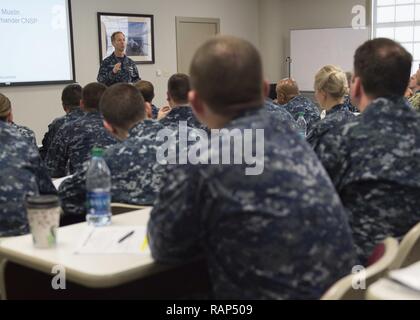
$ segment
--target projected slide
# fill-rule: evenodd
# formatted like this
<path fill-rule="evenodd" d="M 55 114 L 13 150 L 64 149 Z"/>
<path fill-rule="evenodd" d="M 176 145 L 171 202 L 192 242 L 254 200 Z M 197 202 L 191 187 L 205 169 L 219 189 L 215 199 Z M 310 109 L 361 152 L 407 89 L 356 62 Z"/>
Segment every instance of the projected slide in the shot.
<path fill-rule="evenodd" d="M 0 86 L 35 84 L 66 83 L 74 80 L 70 13 L 69 0 L 44 0 L 40 1 L 28 0 L 0 0 L 0 33 L 1 37 L 0 64 Z"/>

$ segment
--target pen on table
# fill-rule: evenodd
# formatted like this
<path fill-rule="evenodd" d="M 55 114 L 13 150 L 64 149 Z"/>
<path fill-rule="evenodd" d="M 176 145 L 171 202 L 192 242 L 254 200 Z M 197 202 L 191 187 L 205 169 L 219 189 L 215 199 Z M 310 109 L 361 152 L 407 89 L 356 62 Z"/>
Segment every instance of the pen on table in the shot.
<path fill-rule="evenodd" d="M 118 243 L 120 243 L 129 237 L 134 234 L 135 231 L 133 231 L 135 230 L 131 231 L 120 239 L 119 239 Z"/>
<path fill-rule="evenodd" d="M 87 243 L 91 237 L 95 229 L 93 227 L 90 231 L 89 235 L 87 237 L 84 242 L 82 246 L 84 246 L 82 247 L 86 246 Z"/>

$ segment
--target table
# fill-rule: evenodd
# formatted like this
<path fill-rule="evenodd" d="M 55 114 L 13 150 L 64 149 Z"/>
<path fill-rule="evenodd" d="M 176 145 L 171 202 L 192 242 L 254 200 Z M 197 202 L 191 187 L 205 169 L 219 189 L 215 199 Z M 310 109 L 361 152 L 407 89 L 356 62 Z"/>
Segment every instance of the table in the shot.
<path fill-rule="evenodd" d="M 57 234 L 57 247 L 52 249 L 37 249 L 33 247 L 31 235 L 27 235 L 3 239 L 0 243 L 0 256 L 6 260 L 2 263 L 0 283 L 8 299 L 20 298 L 40 299 L 109 298 L 176 298 L 181 296 L 209 290 L 209 283 L 206 264 L 204 260 L 200 259 L 178 266 L 169 266 L 156 263 L 150 255 L 75 255 L 74 251 L 87 225 L 85 222 L 59 228 Z M 152 208 L 147 208 L 118 215 L 112 217 L 112 223 L 117 226 L 130 225 L 146 226 Z M 66 285 L 66 290 L 54 290 L 51 285 L 52 278 L 56 275 L 52 273 L 53 267 L 58 265 L 65 267 Z"/>

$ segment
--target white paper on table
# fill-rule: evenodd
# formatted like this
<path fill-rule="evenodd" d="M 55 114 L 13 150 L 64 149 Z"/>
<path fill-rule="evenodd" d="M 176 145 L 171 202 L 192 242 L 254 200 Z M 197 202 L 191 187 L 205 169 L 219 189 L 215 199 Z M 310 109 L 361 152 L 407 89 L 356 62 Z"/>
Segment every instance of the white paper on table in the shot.
<path fill-rule="evenodd" d="M 72 177 L 74 175 L 68 175 L 70 176 L 66 176 L 61 178 L 53 179 L 53 183 L 56 189 L 58 190 L 60 185 L 66 180 Z"/>
<path fill-rule="evenodd" d="M 389 277 L 410 288 L 415 290 L 420 291 L 420 262 L 419 262 L 403 269 L 396 270 L 389 272 Z"/>
<path fill-rule="evenodd" d="M 85 233 L 82 237 L 82 240 L 75 250 L 74 254 L 131 254 L 146 255 L 150 254 L 147 238 L 146 227 L 144 226 L 109 226 L 107 227 L 88 227 Z M 133 230 L 134 233 L 122 241 L 119 241 Z"/>

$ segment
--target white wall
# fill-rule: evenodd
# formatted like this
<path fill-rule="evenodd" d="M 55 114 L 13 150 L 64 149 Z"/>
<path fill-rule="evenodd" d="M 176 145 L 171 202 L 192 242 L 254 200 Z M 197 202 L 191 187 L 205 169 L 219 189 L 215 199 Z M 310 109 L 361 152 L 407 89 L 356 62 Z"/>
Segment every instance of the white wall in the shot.
<path fill-rule="evenodd" d="M 351 8 L 358 4 L 366 5 L 369 13 L 370 0 L 203 0 L 72 0 L 73 27 L 74 35 L 76 75 L 78 82 L 84 85 L 95 80 L 99 66 L 99 50 L 96 12 L 111 12 L 153 14 L 155 30 L 155 65 L 138 65 L 142 78 L 152 81 L 155 85 L 156 95 L 155 103 L 160 106 L 165 104 L 166 82 L 169 76 L 176 72 L 176 49 L 175 16 L 221 18 L 221 33 L 235 35 L 247 39 L 259 47 L 263 58 L 265 75 L 269 81 L 276 82 L 287 75 L 287 66 L 285 59 L 290 54 L 290 29 L 330 28 L 350 26 L 352 18 Z M 64 85 L 48 86 L 0 88 L 2 92 L 11 98 L 16 122 L 31 127 L 35 132 L 39 143 L 51 120 L 64 113 L 61 109 L 60 96 Z M 155 76 L 157 68 L 163 71 L 162 77 Z M 41 38 L 40 41 L 49 41 Z"/>
<path fill-rule="evenodd" d="M 285 60 L 290 54 L 290 29 L 298 29 L 332 28 L 341 27 L 350 27 L 353 18 L 352 11 L 353 6 L 360 4 L 366 6 L 368 17 L 370 10 L 370 0 L 260 0 L 259 18 L 260 22 L 260 47 L 263 58 L 266 77 L 270 82 L 276 82 L 280 79 L 288 75 L 288 66 Z"/>
<path fill-rule="evenodd" d="M 99 52 L 97 18 L 96 12 L 154 14 L 155 65 L 139 65 L 140 74 L 143 79 L 151 81 L 155 85 L 156 97 L 154 102 L 159 106 L 165 104 L 166 90 L 166 83 L 169 76 L 177 71 L 176 62 L 175 16 L 221 18 L 221 33 L 235 35 L 246 39 L 259 46 L 259 22 L 258 18 L 259 0 L 163 0 L 72 0 L 72 10 L 75 54 L 76 80 L 83 85 L 96 80 L 97 73 L 99 66 Z M 39 144 L 49 123 L 56 117 L 63 114 L 61 107 L 60 96 L 64 85 L 55 85 L 53 86 L 44 86 L 0 88 L 1 92 L 8 96 L 12 100 L 15 122 L 30 127 L 35 131 Z M 162 77 L 155 76 L 157 68 L 163 71 Z M 41 37 L 40 41 L 49 41 Z"/>

